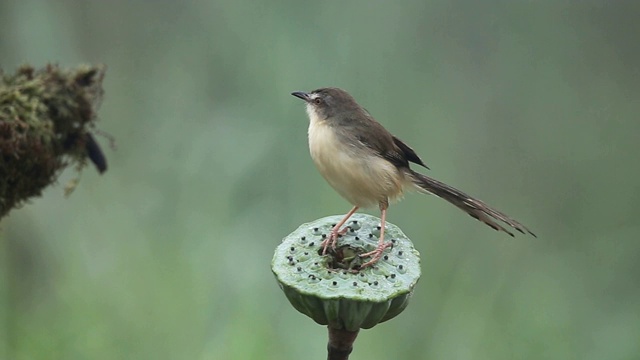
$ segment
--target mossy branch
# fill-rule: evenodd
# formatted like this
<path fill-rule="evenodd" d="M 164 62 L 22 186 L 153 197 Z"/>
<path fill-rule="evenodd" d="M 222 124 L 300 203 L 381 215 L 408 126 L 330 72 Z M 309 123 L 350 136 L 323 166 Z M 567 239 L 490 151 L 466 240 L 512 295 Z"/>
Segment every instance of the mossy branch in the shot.
<path fill-rule="evenodd" d="M 11 75 L 6 75 L 0 69 L 0 218 L 4 217 L 11 209 L 19 206 L 30 198 L 40 196 L 44 188 L 56 180 L 62 169 L 70 165 L 75 165 L 81 168 L 85 166 L 88 159 L 93 162 L 101 173 L 105 171 L 107 166 L 106 160 L 100 148 L 90 132 L 97 119 L 96 111 L 103 94 L 102 83 L 105 71 L 104 66 L 82 66 L 72 69 L 61 69 L 53 64 L 37 71 L 32 66 L 24 65 Z"/>

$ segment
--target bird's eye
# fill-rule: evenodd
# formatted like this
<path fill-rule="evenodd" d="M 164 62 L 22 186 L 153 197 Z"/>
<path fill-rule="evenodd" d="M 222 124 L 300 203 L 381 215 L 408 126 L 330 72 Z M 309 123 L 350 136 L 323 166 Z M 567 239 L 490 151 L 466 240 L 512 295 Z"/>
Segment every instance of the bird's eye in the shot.
<path fill-rule="evenodd" d="M 318 105 L 322 103 L 322 99 L 318 97 L 314 99 L 314 103 L 317 105 Z"/>

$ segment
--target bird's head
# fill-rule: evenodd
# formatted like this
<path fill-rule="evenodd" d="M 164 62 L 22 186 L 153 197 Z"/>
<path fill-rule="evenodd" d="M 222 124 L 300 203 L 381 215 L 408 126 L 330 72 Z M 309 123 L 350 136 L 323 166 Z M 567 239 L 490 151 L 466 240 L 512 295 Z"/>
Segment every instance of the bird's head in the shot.
<path fill-rule="evenodd" d="M 298 91 L 291 94 L 305 101 L 307 106 L 307 111 L 311 119 L 315 118 L 326 121 L 331 121 L 338 115 L 354 111 L 361 111 L 360 107 L 355 100 L 349 93 L 342 89 L 329 87 L 330 88 L 322 88 L 314 90 L 308 93 Z"/>

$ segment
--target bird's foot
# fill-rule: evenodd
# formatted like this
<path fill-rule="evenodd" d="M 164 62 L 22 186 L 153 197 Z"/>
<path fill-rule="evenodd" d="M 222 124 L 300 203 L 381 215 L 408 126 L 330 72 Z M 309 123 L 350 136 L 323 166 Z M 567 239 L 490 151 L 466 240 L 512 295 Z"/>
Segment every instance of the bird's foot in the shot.
<path fill-rule="evenodd" d="M 324 239 L 321 243 L 320 246 L 323 248 L 322 255 L 326 255 L 327 251 L 327 250 L 330 246 L 332 250 L 335 251 L 337 243 L 339 236 L 342 236 L 347 233 L 347 232 L 349 228 L 348 226 L 338 231 L 335 227 L 330 231 L 329 236 Z"/>
<path fill-rule="evenodd" d="M 379 244 L 375 250 L 362 254 L 358 255 L 361 257 L 373 257 L 369 261 L 361 265 L 360 269 L 364 269 L 364 268 L 372 266 L 379 261 L 382 257 L 383 253 L 387 248 L 392 247 L 392 242 L 385 242 L 387 243 L 383 243 Z"/>

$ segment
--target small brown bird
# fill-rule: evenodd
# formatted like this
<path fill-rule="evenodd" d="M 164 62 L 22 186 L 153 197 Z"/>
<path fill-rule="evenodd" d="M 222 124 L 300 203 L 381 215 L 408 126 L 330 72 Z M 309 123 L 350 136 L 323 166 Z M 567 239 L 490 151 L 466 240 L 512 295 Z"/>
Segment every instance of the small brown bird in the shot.
<path fill-rule="evenodd" d="M 372 258 L 360 268 L 373 265 L 380 259 L 385 249 L 391 246 L 391 242 L 384 243 L 384 237 L 387 209 L 391 201 L 399 199 L 406 188 L 411 188 L 441 197 L 494 229 L 515 236 L 499 222 L 501 222 L 524 234 L 535 235 L 522 224 L 499 211 L 457 189 L 411 169 L 409 162 L 428 168 L 414 150 L 389 132 L 378 122 L 344 90 L 337 88 L 320 88 L 309 93 L 303 92 L 295 92 L 291 94 L 305 101 L 309 119 L 308 138 L 311 157 L 322 176 L 339 194 L 354 206 L 339 223 L 334 226 L 330 234 L 322 243 L 324 255 L 329 247 L 335 248 L 338 236 L 345 233 L 347 229 L 339 230 L 358 209 L 378 205 L 381 212 L 381 227 L 378 246 L 375 250 L 360 256 Z"/>

